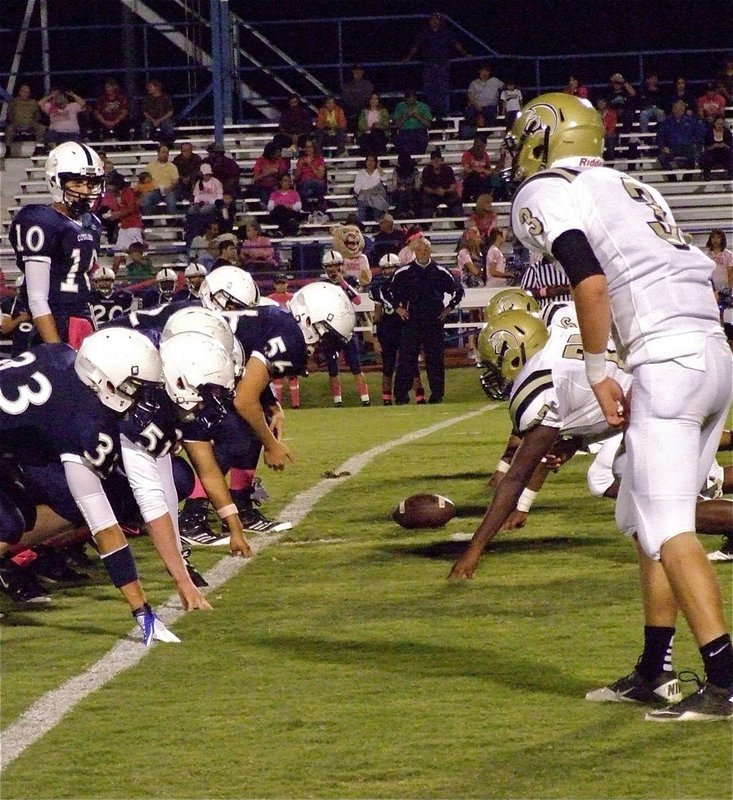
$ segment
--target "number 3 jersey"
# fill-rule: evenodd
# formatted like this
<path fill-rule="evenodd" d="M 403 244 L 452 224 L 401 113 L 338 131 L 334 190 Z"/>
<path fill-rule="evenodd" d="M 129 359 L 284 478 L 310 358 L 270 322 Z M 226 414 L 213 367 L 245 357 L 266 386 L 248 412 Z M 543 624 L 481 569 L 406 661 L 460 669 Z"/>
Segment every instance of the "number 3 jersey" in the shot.
<path fill-rule="evenodd" d="M 550 336 L 544 348 L 529 359 L 515 380 L 510 397 L 509 408 L 514 428 L 523 434 L 540 424 L 561 429 L 562 435 L 583 437 L 589 440 L 600 439 L 617 432 L 609 428 L 586 377 L 581 337 L 577 328 L 550 327 Z M 616 352 L 610 347 L 606 357 L 610 363 L 607 371 L 627 392 L 632 382 L 632 377 L 618 368 Z"/>
<path fill-rule="evenodd" d="M 719 318 L 710 283 L 713 264 L 699 249 L 686 243 L 665 200 L 658 191 L 619 171 L 604 167 L 571 168 L 556 166 L 525 180 L 513 200 L 511 218 L 514 234 L 529 248 L 551 254 L 555 239 L 568 230 L 579 230 L 584 233 L 607 278 L 613 316 L 614 338 L 627 368 L 632 369 L 640 364 L 696 355 L 703 349 L 705 337 L 719 329 Z"/>
<path fill-rule="evenodd" d="M 75 352 L 68 344 L 44 344 L 0 364 L 0 453 L 8 455 L 21 464 L 44 464 L 62 460 L 81 460 L 88 464 L 103 478 L 110 473 L 119 454 L 118 442 L 117 415 L 102 404 L 92 390 L 82 384 L 74 369 Z"/>
<path fill-rule="evenodd" d="M 48 304 L 54 316 L 89 315 L 88 306 L 91 294 L 89 273 L 96 266 L 101 227 L 98 218 L 90 213 L 84 214 L 80 221 L 72 220 L 49 205 L 30 205 L 23 208 L 15 215 L 9 231 L 9 239 L 16 254 L 17 266 L 24 274 L 27 260 L 48 262 L 49 268 Z M 22 290 L 26 297 L 26 285 Z"/>

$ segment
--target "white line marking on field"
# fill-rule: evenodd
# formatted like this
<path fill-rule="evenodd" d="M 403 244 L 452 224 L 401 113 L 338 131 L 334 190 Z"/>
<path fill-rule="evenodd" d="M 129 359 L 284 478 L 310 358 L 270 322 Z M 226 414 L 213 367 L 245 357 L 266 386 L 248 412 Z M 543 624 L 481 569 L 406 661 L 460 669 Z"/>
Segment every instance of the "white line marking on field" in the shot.
<path fill-rule="evenodd" d="M 137 626 L 128 638 L 121 640 L 85 672 L 69 680 L 57 689 L 47 692 L 1 733 L 0 771 L 12 763 L 31 745 L 52 729 L 84 698 L 142 660 L 149 650 L 141 645 Z M 445 420 L 423 429 L 411 432 L 391 441 L 376 446 L 345 461 L 333 472 L 349 472 L 349 477 L 323 479 L 296 496 L 278 515 L 292 521 L 294 525 L 303 520 L 323 497 L 363 470 L 374 459 L 397 447 L 407 444 L 500 407 L 500 404 L 490 404 L 478 410 Z M 204 575 L 209 583 L 208 593 L 212 593 L 246 566 L 250 561 L 226 556 Z M 168 627 L 185 615 L 177 594 L 171 596 L 156 610 Z M 250 543 L 257 554 L 281 539 L 285 531 L 260 535 Z"/>

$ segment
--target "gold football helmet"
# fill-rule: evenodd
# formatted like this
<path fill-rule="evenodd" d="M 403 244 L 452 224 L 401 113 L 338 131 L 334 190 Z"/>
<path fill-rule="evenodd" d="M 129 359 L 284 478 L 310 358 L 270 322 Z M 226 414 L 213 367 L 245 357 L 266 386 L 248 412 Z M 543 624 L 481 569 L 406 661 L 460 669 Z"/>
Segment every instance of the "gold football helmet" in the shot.
<path fill-rule="evenodd" d="M 547 93 L 539 96 L 525 105 L 517 117 L 511 130 L 504 142 L 512 157 L 511 180 L 519 182 L 550 166 L 559 159 L 576 156 L 586 156 L 593 159 L 601 159 L 604 146 L 604 127 L 601 117 L 588 100 L 562 93 Z"/>
<path fill-rule="evenodd" d="M 549 337 L 548 329 L 539 318 L 525 311 L 509 310 L 495 316 L 482 330 L 478 338 L 479 367 L 485 370 L 480 379 L 482 387 L 488 396 L 494 400 L 504 400 L 508 399 L 513 382 L 526 362 L 544 347 Z"/>
<path fill-rule="evenodd" d="M 488 322 L 495 316 L 500 313 L 511 310 L 522 310 L 531 313 L 538 313 L 540 309 L 539 304 L 532 295 L 517 287 L 500 290 L 492 296 L 484 310 L 484 320 Z"/>

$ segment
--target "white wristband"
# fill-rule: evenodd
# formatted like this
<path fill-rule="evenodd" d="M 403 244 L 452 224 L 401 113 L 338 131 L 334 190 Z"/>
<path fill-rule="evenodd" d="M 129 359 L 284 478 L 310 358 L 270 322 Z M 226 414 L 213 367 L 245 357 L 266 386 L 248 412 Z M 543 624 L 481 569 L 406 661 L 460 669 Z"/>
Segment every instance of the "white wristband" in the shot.
<path fill-rule="evenodd" d="M 510 464 L 508 461 L 500 460 L 495 467 L 494 472 L 499 473 L 505 473 L 509 470 Z"/>
<path fill-rule="evenodd" d="M 590 353 L 586 351 L 584 355 L 586 376 L 590 385 L 593 386 L 603 381 L 606 377 L 606 351 L 599 353 Z"/>
<path fill-rule="evenodd" d="M 221 508 L 216 510 L 216 512 L 220 519 L 224 520 L 228 517 L 238 513 L 238 510 L 236 504 L 232 503 Z"/>
<path fill-rule="evenodd" d="M 528 513 L 537 495 L 537 492 L 525 488 L 519 498 L 516 507 L 517 510 L 521 512 Z"/>

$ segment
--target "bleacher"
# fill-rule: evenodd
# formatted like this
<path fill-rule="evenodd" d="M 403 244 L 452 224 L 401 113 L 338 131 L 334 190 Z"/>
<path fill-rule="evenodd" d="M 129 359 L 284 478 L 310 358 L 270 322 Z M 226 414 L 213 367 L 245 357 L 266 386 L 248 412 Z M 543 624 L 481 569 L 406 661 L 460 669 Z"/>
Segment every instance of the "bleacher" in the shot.
<path fill-rule="evenodd" d="M 703 182 L 699 170 L 667 171 L 660 169 L 655 156 L 654 131 L 647 133 L 633 130 L 630 134 L 620 134 L 616 160 L 609 164 L 623 170 L 632 170 L 637 178 L 658 188 L 666 198 L 684 232 L 698 245 L 703 245 L 711 227 L 718 227 L 733 235 L 733 220 L 731 212 L 731 181 L 715 174 L 711 180 Z M 0 265 L 9 283 L 16 271 L 13 254 L 7 240 L 7 233 L 13 214 L 24 204 L 49 202 L 44 177 L 45 155 L 26 157 L 24 171 L 13 196 L 14 203 L 3 209 L 0 236 Z M 156 266 L 180 268 L 187 262 L 182 227 L 187 204 L 181 203 L 177 214 L 168 216 L 162 204 L 157 214 L 144 217 L 149 254 Z M 357 209 L 351 189 L 355 175 L 364 160 L 352 142 L 345 155 L 337 156 L 332 152 L 325 151 L 329 181 L 326 211 L 333 225 L 343 221 Z M 242 169 L 241 184 L 243 192 L 252 181 L 252 167 L 277 127 L 271 123 L 242 126 L 225 126 L 223 142 L 227 152 L 235 158 Z M 289 263 L 292 244 L 314 241 L 330 243 L 329 226 L 302 224 L 298 237 L 282 237 L 256 200 L 240 198 L 237 205 L 237 225 L 249 217 L 257 218 L 274 243 L 283 263 Z M 455 265 L 455 249 L 466 218 L 472 212 L 472 205 L 465 204 L 463 217 L 420 218 L 396 220 L 397 224 L 418 224 L 429 232 L 437 260 L 450 266 Z M 107 153 L 120 173 L 131 180 L 154 157 L 156 142 L 135 140 L 123 142 L 89 142 L 92 146 Z M 458 138 L 462 118 L 450 117 L 443 127 L 430 130 L 428 152 L 415 158 L 419 168 L 428 163 L 430 150 L 440 146 L 446 162 L 461 179 L 461 154 L 472 145 L 472 140 Z M 213 126 L 179 127 L 179 141 L 186 139 L 192 143 L 195 151 L 202 155 L 214 136 Z M 496 163 L 504 132 L 503 126 L 481 130 L 487 137 L 489 154 Z M 494 202 L 501 226 L 509 225 L 509 202 Z M 390 177 L 397 155 L 391 152 L 379 159 L 386 178 Z M 103 254 L 111 256 L 112 248 L 103 241 Z M 376 227 L 376 223 L 366 223 L 367 232 Z M 634 151 L 629 153 L 630 138 L 635 142 Z"/>

